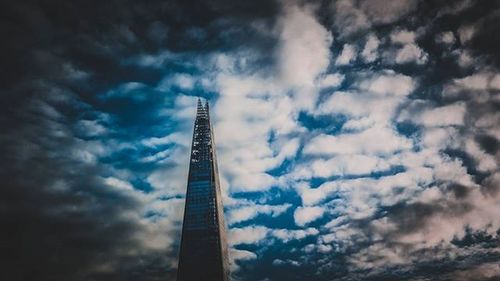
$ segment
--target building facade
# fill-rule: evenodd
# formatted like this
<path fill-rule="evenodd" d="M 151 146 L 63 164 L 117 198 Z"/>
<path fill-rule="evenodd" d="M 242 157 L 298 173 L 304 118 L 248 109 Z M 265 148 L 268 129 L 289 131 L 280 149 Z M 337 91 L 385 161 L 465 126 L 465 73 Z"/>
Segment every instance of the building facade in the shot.
<path fill-rule="evenodd" d="M 177 281 L 229 281 L 228 253 L 223 209 L 217 164 L 213 130 L 210 121 L 208 101 L 204 106 L 199 99 L 194 127 L 189 170 L 180 251 L 177 277 Z"/>

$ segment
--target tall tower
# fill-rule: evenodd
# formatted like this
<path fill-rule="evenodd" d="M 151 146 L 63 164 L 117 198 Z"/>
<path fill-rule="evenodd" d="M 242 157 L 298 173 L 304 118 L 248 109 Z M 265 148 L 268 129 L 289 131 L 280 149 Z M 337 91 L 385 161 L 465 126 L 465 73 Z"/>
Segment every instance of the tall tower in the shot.
<path fill-rule="evenodd" d="M 177 280 L 182 281 L 229 281 L 228 254 L 223 209 L 216 157 L 214 136 L 210 121 L 208 101 L 204 106 L 199 98 L 194 128 L 189 171 L 180 251 Z"/>

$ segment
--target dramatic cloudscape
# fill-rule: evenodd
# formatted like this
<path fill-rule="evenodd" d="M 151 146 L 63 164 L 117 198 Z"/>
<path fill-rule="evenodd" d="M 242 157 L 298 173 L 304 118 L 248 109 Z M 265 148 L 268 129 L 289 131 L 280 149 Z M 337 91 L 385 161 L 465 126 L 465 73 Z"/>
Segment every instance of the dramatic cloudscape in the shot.
<path fill-rule="evenodd" d="M 34 1 L 4 0 L 0 5 L 0 181 L 0 279 L 12 281 L 175 280 L 187 178 L 190 143 L 198 96 L 210 101 L 228 232 L 232 277 L 234 281 L 427 280 L 500 281 L 500 1 L 467 0 L 445 1 L 391 0 L 286 1 L 270 0 L 240 1 L 223 0 L 103 1 Z"/>

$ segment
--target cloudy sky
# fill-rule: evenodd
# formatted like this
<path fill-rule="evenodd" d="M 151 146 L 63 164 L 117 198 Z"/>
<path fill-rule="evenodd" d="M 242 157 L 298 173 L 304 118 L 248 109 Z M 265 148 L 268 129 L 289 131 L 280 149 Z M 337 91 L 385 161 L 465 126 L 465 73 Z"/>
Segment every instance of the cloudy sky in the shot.
<path fill-rule="evenodd" d="M 212 109 L 234 281 L 336 280 L 498 280 L 500 276 L 500 1 L 462 0 L 456 1 L 380 0 L 298 1 L 272 0 L 238 1 L 225 0 L 159 1 L 30 1 L 6 0 L 0 6 L 0 112 L 0 223 L 0 280 L 86 280 L 175 280 L 190 144 L 197 96 L 208 99 Z"/>

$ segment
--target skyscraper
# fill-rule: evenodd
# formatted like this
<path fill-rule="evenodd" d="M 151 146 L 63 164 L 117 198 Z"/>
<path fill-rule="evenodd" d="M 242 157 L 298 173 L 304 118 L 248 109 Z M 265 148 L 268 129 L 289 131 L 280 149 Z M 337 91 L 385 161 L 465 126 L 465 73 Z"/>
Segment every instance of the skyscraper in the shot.
<path fill-rule="evenodd" d="M 177 280 L 182 281 L 229 281 L 229 273 L 227 247 L 225 227 L 221 194 L 215 150 L 214 136 L 210 121 L 208 101 L 204 106 L 199 98 L 194 128 L 189 171 L 180 251 Z"/>

